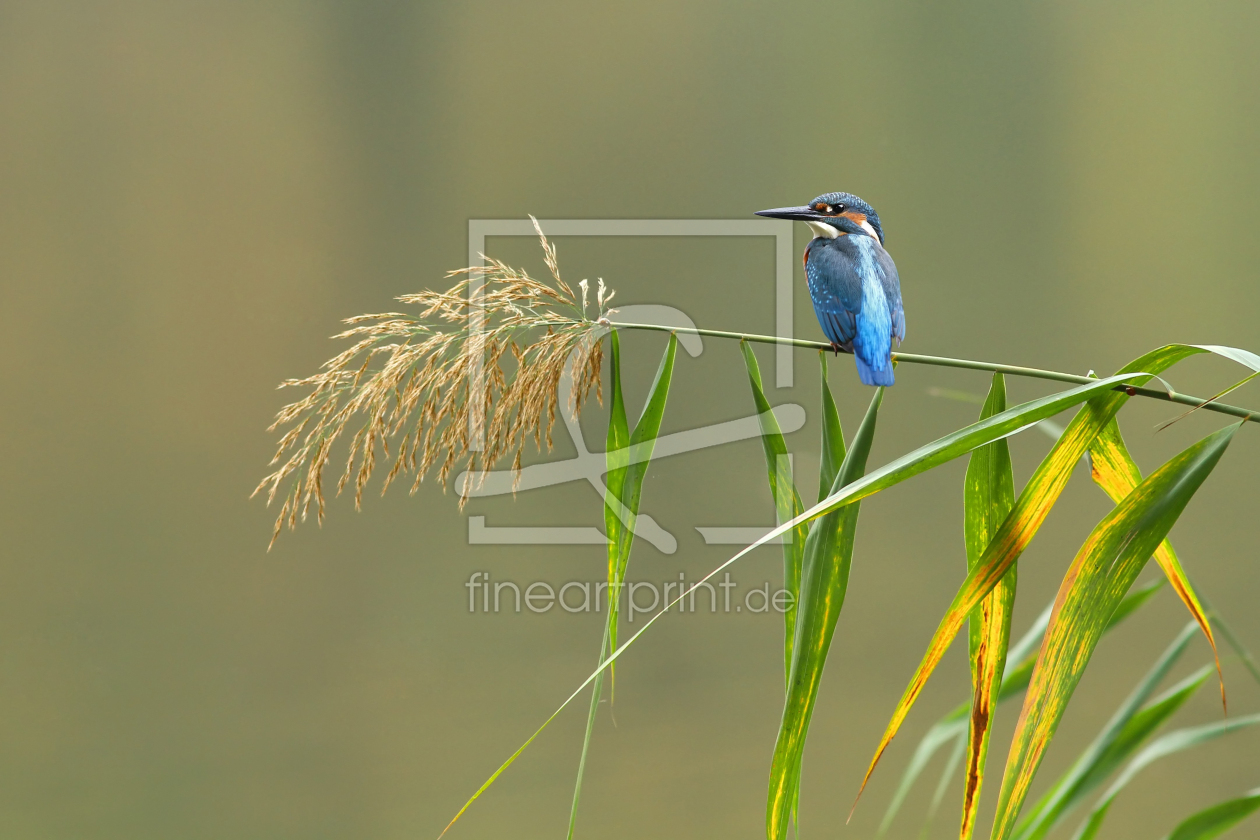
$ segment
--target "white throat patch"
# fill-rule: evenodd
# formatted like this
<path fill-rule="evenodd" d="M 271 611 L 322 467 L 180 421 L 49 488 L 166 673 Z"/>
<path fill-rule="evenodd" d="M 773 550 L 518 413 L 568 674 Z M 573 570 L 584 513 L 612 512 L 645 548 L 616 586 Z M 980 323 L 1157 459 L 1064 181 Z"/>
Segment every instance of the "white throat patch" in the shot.
<path fill-rule="evenodd" d="M 814 233 L 814 238 L 823 238 L 834 239 L 843 234 L 835 227 L 827 223 L 812 221 L 806 221 L 806 223 Z M 866 233 L 878 242 L 879 237 L 873 226 L 867 220 L 863 220 L 860 225 Z"/>

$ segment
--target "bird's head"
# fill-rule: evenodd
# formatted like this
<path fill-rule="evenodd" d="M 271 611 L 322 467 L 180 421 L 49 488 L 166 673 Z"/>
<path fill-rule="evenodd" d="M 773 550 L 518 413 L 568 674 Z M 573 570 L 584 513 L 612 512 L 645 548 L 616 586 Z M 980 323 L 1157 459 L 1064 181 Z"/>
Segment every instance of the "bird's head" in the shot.
<path fill-rule="evenodd" d="M 884 234 L 878 215 L 870 205 L 851 193 L 833 192 L 818 196 L 807 205 L 795 207 L 787 207 L 758 211 L 757 215 L 769 217 L 804 221 L 814 230 L 815 234 L 832 238 L 846 234 L 870 235 L 883 244 Z"/>

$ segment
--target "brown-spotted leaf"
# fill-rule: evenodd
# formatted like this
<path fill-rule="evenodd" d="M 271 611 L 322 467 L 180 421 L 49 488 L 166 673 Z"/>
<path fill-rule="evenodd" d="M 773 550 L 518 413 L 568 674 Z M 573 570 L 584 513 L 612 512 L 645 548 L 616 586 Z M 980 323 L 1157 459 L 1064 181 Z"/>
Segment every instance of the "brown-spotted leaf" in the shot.
<path fill-rule="evenodd" d="M 974 830 L 994 714 L 1006 661 L 1015 596 L 1017 567 L 1012 567 L 969 617 L 969 650 L 973 692 L 966 752 L 965 788 L 959 840 L 969 840 Z M 964 528 L 968 569 L 974 568 L 980 561 L 988 544 L 1014 505 L 1014 481 L 1007 440 L 1001 439 L 976 449 L 971 453 L 964 486 Z M 984 419 L 1007 409 L 1003 374 L 995 373 L 989 393 L 979 416 Z"/>

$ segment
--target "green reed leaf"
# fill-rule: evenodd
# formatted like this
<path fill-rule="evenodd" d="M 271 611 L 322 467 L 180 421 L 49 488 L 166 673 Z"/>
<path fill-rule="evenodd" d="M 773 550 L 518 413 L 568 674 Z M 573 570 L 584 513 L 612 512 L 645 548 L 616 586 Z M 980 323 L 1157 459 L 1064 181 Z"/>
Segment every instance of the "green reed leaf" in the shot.
<path fill-rule="evenodd" d="M 761 430 L 761 439 L 766 461 L 770 493 L 775 506 L 777 524 L 789 521 L 801 513 L 803 506 L 794 483 L 791 464 L 783 434 L 763 389 L 758 362 L 750 344 L 740 342 Z M 797 607 L 800 591 L 801 564 L 808 528 L 803 523 L 791 533 L 783 544 L 784 568 L 784 587 L 792 596 L 785 612 L 784 659 L 785 686 L 789 677 Z"/>
<path fill-rule="evenodd" d="M 650 464 L 655 441 L 658 435 L 668 395 L 677 348 L 677 336 L 671 334 L 651 387 L 642 413 L 628 437 L 628 446 L 635 454 L 635 458 L 625 457 L 624 477 L 620 484 L 619 492 L 614 494 L 611 483 L 605 501 L 605 518 L 608 522 L 610 508 L 623 527 L 617 528 L 617 540 L 611 544 L 609 562 L 609 603 L 608 620 L 611 647 L 616 647 L 619 611 L 619 595 L 623 584 L 634 539 L 634 525 L 637 518 L 644 478 Z M 618 360 L 619 350 L 614 342 L 613 358 Z M 624 427 L 624 407 L 618 425 Z M 610 424 L 610 440 L 613 434 L 612 422 Z M 620 427 L 617 431 L 619 437 L 624 433 Z M 615 342 L 616 331 L 611 334 Z"/>
<path fill-rule="evenodd" d="M 1198 812 L 1180 823 L 1166 840 L 1211 840 L 1232 828 L 1260 808 L 1260 787 L 1239 797 L 1224 801 Z"/>
<path fill-rule="evenodd" d="M 1260 723 L 1260 714 L 1251 715 L 1173 731 L 1159 737 L 1142 750 L 1125 768 L 1095 805 L 1089 816 L 1078 828 L 1071 840 L 1094 840 L 1116 797 L 1144 768 L 1161 758 L 1172 755 Z"/>
<path fill-rule="evenodd" d="M 844 602 L 860 505 L 852 504 L 824 514 L 812 523 L 804 547 L 801 588 L 787 695 L 771 767 L 767 806 L 767 836 L 773 840 L 785 838 L 797 802 L 804 746 L 831 640 Z M 833 479 L 832 495 L 862 476 L 870 452 L 883 393 L 882 387 L 875 394 L 865 416 Z M 837 452 L 844 452 L 838 424 L 824 423 L 823 470 Z M 830 398 L 824 367 L 823 391 L 824 403 Z"/>
<path fill-rule="evenodd" d="M 820 352 L 821 389 L 821 421 L 822 425 L 821 458 L 817 501 L 821 502 L 832 492 L 836 477 L 842 468 L 846 453 L 844 438 L 837 407 L 830 389 L 827 377 L 828 370 L 826 352 Z"/>
<path fill-rule="evenodd" d="M 630 436 L 620 372 L 620 350 L 618 333 L 614 330 L 609 333 L 610 351 L 609 357 L 610 409 L 605 451 L 606 469 L 606 489 L 604 501 L 604 515 L 608 544 L 608 633 L 610 646 L 615 649 L 617 638 L 617 611 L 619 604 L 618 574 L 623 565 L 622 558 L 623 550 L 627 557 L 633 526 L 623 501 L 626 497 L 625 487 L 630 464 Z"/>

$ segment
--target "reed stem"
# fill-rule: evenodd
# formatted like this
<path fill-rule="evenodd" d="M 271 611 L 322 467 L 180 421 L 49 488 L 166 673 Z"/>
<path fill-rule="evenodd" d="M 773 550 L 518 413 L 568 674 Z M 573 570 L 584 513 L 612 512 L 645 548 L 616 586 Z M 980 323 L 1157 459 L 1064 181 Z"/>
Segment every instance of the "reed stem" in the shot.
<path fill-rule="evenodd" d="M 893 356 L 894 360 L 906 363 L 998 372 L 1009 375 L 1058 381 L 1076 384 L 1087 384 L 1095 380 L 1090 377 L 1048 370 L 987 362 L 926 355 L 896 352 Z M 758 343 L 779 344 L 810 349 L 831 350 L 831 345 L 821 342 L 728 331 L 634 323 L 608 322 L 613 328 L 649 330 L 748 341 Z M 1255 422 L 1260 422 L 1257 411 L 1165 390 L 1132 386 L 1116 386 L 1115 390 L 1124 391 L 1134 395 L 1205 409 Z"/>

